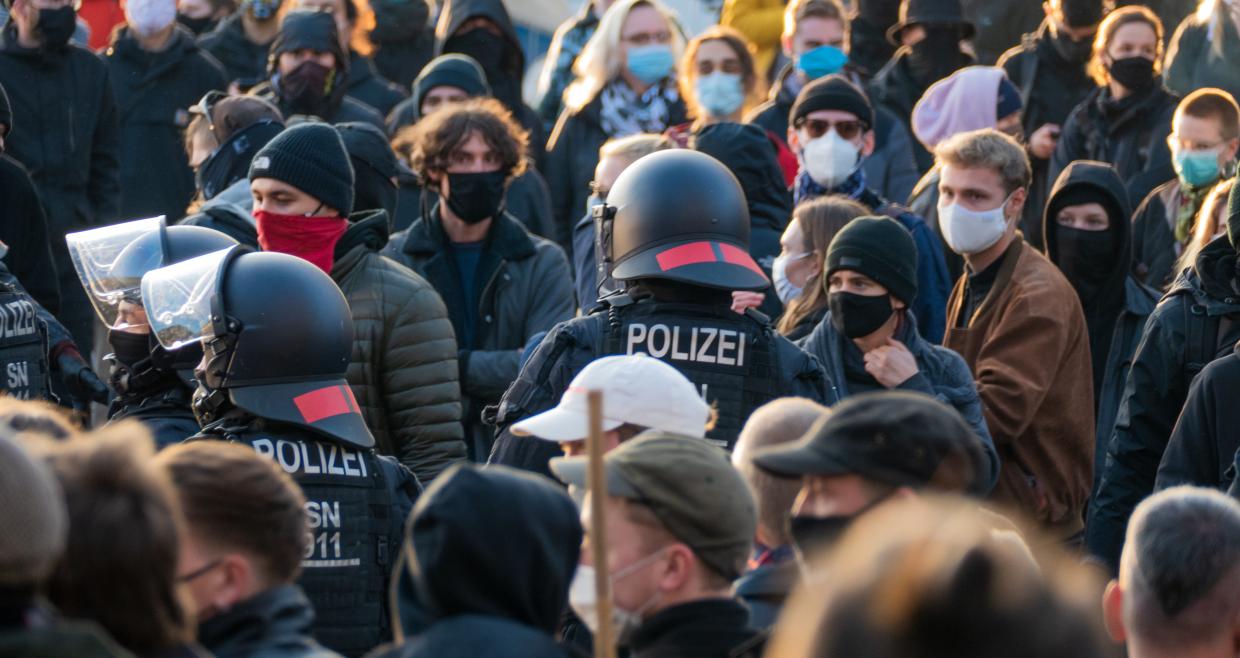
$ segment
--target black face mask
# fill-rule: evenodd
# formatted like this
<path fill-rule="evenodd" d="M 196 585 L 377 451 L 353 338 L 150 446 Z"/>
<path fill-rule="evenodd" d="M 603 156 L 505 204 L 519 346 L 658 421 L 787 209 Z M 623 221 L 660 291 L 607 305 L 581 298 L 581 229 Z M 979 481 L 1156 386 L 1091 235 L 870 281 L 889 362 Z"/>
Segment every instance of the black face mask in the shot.
<path fill-rule="evenodd" d="M 1114 269 L 1115 250 L 1113 233 L 1109 230 L 1099 231 L 1088 231 L 1057 225 L 1056 230 L 1057 264 L 1066 277 L 1076 290 L 1083 304 L 1088 308 L 1111 276 Z"/>
<path fill-rule="evenodd" d="M 151 348 L 148 334 L 140 334 L 110 329 L 107 336 L 108 343 L 113 349 L 114 355 L 117 362 L 129 368 L 133 368 L 137 364 L 151 355 Z"/>
<path fill-rule="evenodd" d="M 1113 60 L 1107 70 L 1110 77 L 1130 91 L 1137 91 L 1147 88 L 1154 80 L 1154 62 L 1144 57 L 1136 56 L 1117 60 Z"/>
<path fill-rule="evenodd" d="M 449 193 L 447 204 L 455 216 L 468 224 L 475 224 L 496 216 L 502 211 L 504 200 L 506 173 L 501 171 L 478 173 L 448 173 Z"/>
<path fill-rule="evenodd" d="M 889 295 L 867 296 L 844 292 L 834 292 L 828 294 L 828 304 L 831 315 L 831 321 L 836 330 L 850 339 L 860 338 L 874 333 L 891 317 L 893 310 Z"/>
<path fill-rule="evenodd" d="M 71 5 L 54 9 L 39 9 L 38 14 L 37 28 L 43 40 L 42 45 L 43 49 L 56 49 L 64 47 L 69 41 L 76 29 L 76 11 Z"/>
<path fill-rule="evenodd" d="M 336 71 L 313 61 L 304 61 L 288 74 L 280 76 L 279 83 L 280 98 L 299 113 L 314 114 L 322 103 L 331 95 L 335 83 Z"/>
<path fill-rule="evenodd" d="M 857 518 L 884 502 L 892 494 L 888 493 L 872 501 L 851 515 L 839 515 L 823 517 L 809 516 L 790 516 L 787 522 L 787 530 L 793 546 L 797 553 L 799 561 L 803 564 L 834 546 Z"/>
<path fill-rule="evenodd" d="M 1088 61 L 1092 53 L 1093 35 L 1079 41 L 1073 39 L 1066 33 L 1057 31 L 1051 40 L 1051 44 L 1059 56 L 1067 62 L 1083 64 Z"/>
<path fill-rule="evenodd" d="M 206 16 L 198 18 L 191 17 L 178 13 L 176 19 L 180 24 L 188 29 L 196 35 L 202 34 L 212 28 L 215 24 L 215 20 L 210 16 Z"/>
<path fill-rule="evenodd" d="M 957 27 L 927 27 L 924 39 L 911 47 L 908 59 L 910 69 L 917 83 L 925 88 L 938 81 L 949 76 L 956 71 L 972 63 L 973 59 L 960 50 L 961 33 Z"/>

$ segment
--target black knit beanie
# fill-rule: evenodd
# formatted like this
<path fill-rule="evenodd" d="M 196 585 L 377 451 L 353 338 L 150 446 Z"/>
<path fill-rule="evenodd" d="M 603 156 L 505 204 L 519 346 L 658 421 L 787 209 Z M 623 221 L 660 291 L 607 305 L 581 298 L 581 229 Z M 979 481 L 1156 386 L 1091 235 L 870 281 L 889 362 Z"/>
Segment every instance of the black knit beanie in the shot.
<path fill-rule="evenodd" d="M 251 163 L 249 177 L 251 181 L 258 178 L 270 178 L 282 181 L 312 196 L 346 216 L 352 211 L 354 196 L 354 173 L 349 157 L 339 133 L 330 125 L 323 123 L 301 123 L 283 131 L 258 152 Z"/>
<path fill-rule="evenodd" d="M 395 215 L 397 200 L 397 186 L 393 181 L 399 174 L 397 159 L 383 132 L 371 124 L 362 121 L 336 124 L 353 166 L 354 174 L 354 211 L 362 211 L 380 209 L 386 210 L 391 218 Z"/>
<path fill-rule="evenodd" d="M 823 279 L 825 288 L 828 277 L 838 270 L 849 270 L 863 274 L 888 289 L 890 293 L 907 304 L 911 304 L 917 293 L 917 250 L 912 236 L 901 224 L 891 218 L 871 216 L 854 219 L 836 234 L 828 249 L 826 273 Z"/>
<path fill-rule="evenodd" d="M 790 113 L 789 124 L 795 126 L 799 119 L 815 111 L 824 110 L 846 111 L 855 115 L 871 129 L 875 124 L 875 112 L 870 101 L 864 92 L 841 75 L 833 74 L 815 80 L 806 85 L 797 96 Z"/>
<path fill-rule="evenodd" d="M 425 66 L 413 83 L 414 116 L 420 118 L 422 102 L 426 94 L 436 87 L 447 86 L 459 88 L 471 97 L 490 96 L 491 90 L 483 70 L 476 60 L 466 55 L 453 53 L 439 56 Z"/>

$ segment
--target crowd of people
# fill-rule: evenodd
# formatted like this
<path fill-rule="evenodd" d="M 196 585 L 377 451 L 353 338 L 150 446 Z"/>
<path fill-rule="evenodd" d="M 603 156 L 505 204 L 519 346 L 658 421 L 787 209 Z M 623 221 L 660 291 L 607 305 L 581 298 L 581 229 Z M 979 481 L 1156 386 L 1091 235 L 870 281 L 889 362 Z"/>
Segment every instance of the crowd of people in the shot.
<path fill-rule="evenodd" d="M 513 656 L 751 657 L 1240 657 L 1240 442 L 1226 396 L 1240 381 L 1240 1 L 978 0 L 723 0 L 716 25 L 691 35 L 663 0 L 584 0 L 539 53 L 498 0 L 119 0 L 109 46 L 90 51 L 76 0 L 6 0 L 0 40 L 0 635 L 0 657 L 271 658 Z"/>

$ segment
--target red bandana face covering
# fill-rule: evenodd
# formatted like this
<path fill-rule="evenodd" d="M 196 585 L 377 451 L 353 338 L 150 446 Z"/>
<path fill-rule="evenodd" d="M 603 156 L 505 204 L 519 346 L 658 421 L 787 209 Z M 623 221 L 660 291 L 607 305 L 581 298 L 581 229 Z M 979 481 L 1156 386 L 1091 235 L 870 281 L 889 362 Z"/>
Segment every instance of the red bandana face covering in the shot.
<path fill-rule="evenodd" d="M 308 261 L 330 275 L 334 261 L 335 246 L 347 228 L 347 219 L 337 217 L 290 215 L 278 214 L 260 210 L 253 213 L 257 223 L 258 242 L 262 250 L 293 255 Z"/>

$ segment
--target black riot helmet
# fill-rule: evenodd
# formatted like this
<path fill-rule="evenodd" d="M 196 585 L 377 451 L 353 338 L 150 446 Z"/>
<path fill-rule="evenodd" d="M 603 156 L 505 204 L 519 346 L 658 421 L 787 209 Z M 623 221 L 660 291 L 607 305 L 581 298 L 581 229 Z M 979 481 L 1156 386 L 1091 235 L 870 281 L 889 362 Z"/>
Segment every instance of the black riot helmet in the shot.
<path fill-rule="evenodd" d="M 612 186 L 605 205 L 594 207 L 598 252 L 616 280 L 660 279 L 723 290 L 764 290 L 771 284 L 749 253 L 750 218 L 743 188 L 724 164 L 701 152 L 681 149 L 662 151 L 644 156 L 625 169 Z"/>
<path fill-rule="evenodd" d="M 166 351 L 145 328 L 132 325 L 125 306 L 141 308 L 140 281 L 146 273 L 160 268 L 224 249 L 237 244 L 234 239 L 218 231 L 196 226 L 166 226 L 162 217 L 133 221 L 71 234 L 67 238 L 71 256 L 80 279 L 100 318 L 109 329 L 109 341 L 116 352 L 105 357 L 111 364 L 110 384 L 120 393 L 137 392 L 169 385 L 169 379 L 179 377 L 188 385 L 193 385 L 192 370 L 201 358 L 201 350 L 194 346 L 178 352 Z"/>
<path fill-rule="evenodd" d="M 204 361 L 195 374 L 200 385 L 193 402 L 194 414 L 204 426 L 234 407 L 265 419 L 296 425 L 355 447 L 370 448 L 375 444 L 345 377 L 353 345 L 352 313 L 343 294 L 328 274 L 299 257 L 273 252 L 254 252 L 240 246 L 147 274 L 142 283 L 143 300 L 156 337 L 170 350 L 201 340 Z"/>

